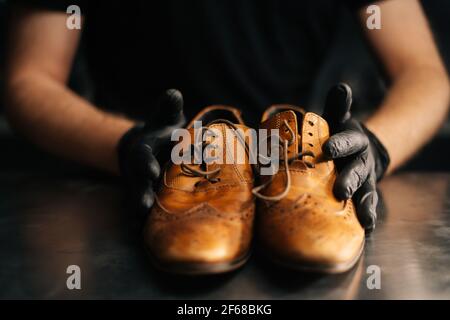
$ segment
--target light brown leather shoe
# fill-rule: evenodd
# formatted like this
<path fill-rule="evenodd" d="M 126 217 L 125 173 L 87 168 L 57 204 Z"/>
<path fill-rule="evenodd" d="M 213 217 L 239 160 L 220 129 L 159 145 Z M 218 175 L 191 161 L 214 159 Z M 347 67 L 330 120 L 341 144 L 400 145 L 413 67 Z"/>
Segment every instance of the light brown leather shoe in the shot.
<path fill-rule="evenodd" d="M 181 141 L 186 150 L 200 148 L 203 153 L 208 145 L 215 148 L 210 154 L 217 157 L 221 154 L 225 163 L 177 164 L 170 162 L 163 173 L 160 189 L 157 194 L 155 203 L 144 228 L 144 242 L 152 260 L 157 267 L 166 271 L 183 274 L 203 274 L 227 272 L 242 266 L 248 260 L 252 234 L 255 206 L 252 192 L 253 184 L 253 172 L 248 160 L 247 148 L 244 136 L 248 131 L 237 109 L 223 106 L 213 106 L 205 109 L 195 117 L 187 127 L 192 137 L 187 141 Z M 203 128 L 202 135 L 207 131 L 210 133 L 205 144 L 195 144 L 194 121 L 202 121 Z M 236 155 L 244 155 L 245 164 L 237 164 L 236 160 L 225 162 L 231 151 L 235 149 Z M 240 137 L 238 128 L 242 130 Z"/>
<path fill-rule="evenodd" d="M 359 222 L 352 201 L 338 201 L 333 194 L 333 186 L 336 176 L 334 163 L 323 158 L 322 145 L 329 137 L 328 123 L 315 113 L 306 113 L 300 108 L 287 105 L 276 105 L 268 109 L 263 115 L 261 129 L 279 129 L 281 165 L 274 176 L 261 176 L 261 185 L 253 190 L 258 199 L 258 234 L 264 251 L 276 262 L 294 268 L 309 271 L 335 273 L 347 271 L 358 261 L 364 246 L 364 231 Z"/>

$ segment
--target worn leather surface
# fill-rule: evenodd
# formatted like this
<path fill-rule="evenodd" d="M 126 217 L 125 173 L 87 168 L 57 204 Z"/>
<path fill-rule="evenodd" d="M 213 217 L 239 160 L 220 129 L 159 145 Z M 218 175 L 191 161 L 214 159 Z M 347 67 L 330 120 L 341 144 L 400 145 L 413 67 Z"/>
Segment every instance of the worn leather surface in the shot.
<path fill-rule="evenodd" d="M 164 172 L 160 188 L 157 194 L 156 201 L 147 220 L 144 231 L 145 243 L 152 256 L 165 265 L 185 263 L 209 265 L 207 264 L 230 263 L 247 255 L 250 246 L 255 208 L 254 198 L 251 192 L 253 185 L 253 175 L 251 166 L 247 160 L 244 165 L 233 163 L 215 164 L 206 164 L 206 170 L 210 171 L 220 168 L 220 172 L 213 177 L 220 179 L 217 183 L 209 181 L 203 177 L 195 177 L 184 174 L 180 165 L 169 163 Z M 218 123 L 209 126 L 217 136 L 207 138 L 211 144 L 216 144 L 223 157 L 228 156 L 234 143 L 236 152 L 240 152 L 248 159 L 244 147 L 235 136 L 224 129 L 231 129 L 227 123 Z M 192 134 L 194 120 L 203 120 L 203 126 L 218 116 L 226 118 L 231 121 L 244 132 L 248 129 L 244 124 L 240 116 L 240 112 L 234 108 L 222 106 L 215 106 L 204 109 L 187 127 Z M 183 141 L 182 143 L 190 144 L 194 141 Z"/>
<path fill-rule="evenodd" d="M 330 268 L 338 268 L 351 266 L 359 256 L 364 242 L 364 231 L 358 221 L 352 201 L 337 201 L 332 192 L 336 174 L 334 163 L 324 158 L 322 154 L 322 144 L 330 137 L 327 122 L 315 113 L 304 113 L 299 109 L 286 110 L 286 106 L 274 106 L 264 114 L 261 128 L 270 129 L 280 129 L 280 138 L 290 140 L 291 132 L 286 129 L 283 120 L 287 120 L 295 135 L 293 143 L 289 147 L 287 156 L 291 157 L 301 151 L 312 151 L 315 156 L 304 156 L 298 160 L 294 160 L 289 167 L 292 184 L 288 194 L 282 200 L 276 201 L 258 200 L 258 230 L 260 242 L 263 246 L 265 252 L 276 259 L 286 263 L 302 266 Z M 283 191 L 286 185 L 286 173 L 281 160 L 279 170 L 269 185 L 263 190 L 261 194 L 272 196 L 279 194 Z M 314 168 L 307 167 L 306 161 L 313 164 Z M 276 114 L 276 108 L 281 112 Z"/>

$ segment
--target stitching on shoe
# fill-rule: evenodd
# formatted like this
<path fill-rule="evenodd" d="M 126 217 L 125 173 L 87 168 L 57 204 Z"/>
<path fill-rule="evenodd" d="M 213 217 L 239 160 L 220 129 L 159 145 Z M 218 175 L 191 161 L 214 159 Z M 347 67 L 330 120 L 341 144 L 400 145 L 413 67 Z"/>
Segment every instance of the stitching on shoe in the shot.
<path fill-rule="evenodd" d="M 244 205 L 244 209 L 240 212 L 228 213 L 222 213 L 207 203 L 203 203 L 196 206 L 184 212 L 178 213 L 171 212 L 164 208 L 160 203 L 156 196 L 156 203 L 151 212 L 150 217 L 151 221 L 170 221 L 186 219 L 194 217 L 196 218 L 203 217 L 214 217 L 227 220 L 232 220 L 236 219 L 245 220 L 253 217 L 254 215 L 255 206 L 254 202 L 247 203 Z"/>

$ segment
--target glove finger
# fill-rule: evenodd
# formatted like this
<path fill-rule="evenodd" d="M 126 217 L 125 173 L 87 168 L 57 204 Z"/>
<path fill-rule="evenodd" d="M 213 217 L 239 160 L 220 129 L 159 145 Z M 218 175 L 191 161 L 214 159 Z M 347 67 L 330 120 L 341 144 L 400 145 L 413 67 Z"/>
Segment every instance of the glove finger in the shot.
<path fill-rule="evenodd" d="M 338 176 L 334 185 L 334 194 L 338 199 L 343 200 L 351 198 L 356 191 L 360 188 L 365 181 L 366 181 L 370 171 L 367 167 L 367 160 L 363 159 L 364 155 L 359 156 L 352 160 L 342 169 Z"/>
<path fill-rule="evenodd" d="M 362 151 L 366 149 L 368 145 L 368 137 L 361 132 L 353 130 L 347 130 L 334 134 L 324 143 L 323 148 L 324 155 L 332 159 L 342 158 Z"/>
<path fill-rule="evenodd" d="M 147 185 L 140 191 L 138 202 L 139 200 L 139 210 L 142 214 L 146 215 L 150 212 L 149 211 L 153 205 L 155 200 L 155 196 L 153 188 L 153 184 L 150 180 Z"/>
<path fill-rule="evenodd" d="M 338 129 L 341 125 L 351 118 L 352 92 L 350 86 L 344 83 L 339 83 L 339 84 L 331 88 L 328 93 L 325 104 L 325 108 L 324 110 L 323 117 L 329 124 L 332 131 L 333 132 Z"/>
<path fill-rule="evenodd" d="M 159 163 L 156 158 L 152 151 L 146 156 L 148 156 L 147 161 L 147 169 L 146 173 L 148 174 L 145 176 L 152 180 L 155 180 L 159 178 L 161 171 L 161 169 Z"/>
<path fill-rule="evenodd" d="M 134 177 L 138 180 L 143 180 L 143 183 L 148 180 L 155 180 L 159 178 L 161 171 L 160 165 L 155 156 L 153 150 L 149 145 L 145 144 L 140 144 L 136 150 L 136 154 L 138 158 L 137 163 L 140 169 L 136 170 L 136 174 L 140 176 Z"/>
<path fill-rule="evenodd" d="M 360 222 L 367 232 L 374 231 L 377 219 L 377 215 L 376 211 L 378 200 L 378 195 L 376 189 L 376 183 L 374 178 L 371 175 L 362 186 L 355 194 L 353 199 L 355 203 L 357 211 L 358 218 Z"/>
<path fill-rule="evenodd" d="M 185 122 L 185 118 L 183 110 L 184 102 L 183 97 L 180 91 L 175 89 L 169 89 L 160 97 L 156 105 L 156 109 L 154 113 L 155 117 L 149 121 L 156 127 L 171 126 L 175 126 L 179 127 L 183 126 Z"/>

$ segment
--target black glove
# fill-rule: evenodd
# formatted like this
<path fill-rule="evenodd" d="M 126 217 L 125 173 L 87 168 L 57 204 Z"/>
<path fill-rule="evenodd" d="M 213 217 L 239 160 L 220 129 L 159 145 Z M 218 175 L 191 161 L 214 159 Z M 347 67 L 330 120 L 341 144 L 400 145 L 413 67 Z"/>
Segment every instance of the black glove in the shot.
<path fill-rule="evenodd" d="M 374 230 L 377 217 L 376 210 L 378 199 L 376 188 L 376 182 L 382 178 L 391 160 L 385 148 L 373 133 L 368 130 L 364 125 L 351 117 L 352 92 L 348 85 L 341 83 L 332 88 L 328 94 L 323 117 L 328 121 L 332 135 L 323 146 L 324 155 L 335 160 L 339 173 L 334 186 L 335 196 L 339 199 L 344 200 L 352 197 L 356 206 L 358 218 L 367 231 Z"/>
<path fill-rule="evenodd" d="M 153 113 L 153 117 L 142 124 L 137 125 L 124 134 L 118 145 L 118 152 L 120 172 L 125 179 L 133 198 L 133 202 L 138 206 L 138 210 L 142 213 L 147 213 L 153 204 L 154 198 L 153 184 L 158 178 L 161 171 L 159 162 L 163 161 L 164 155 L 171 154 L 166 149 L 170 144 L 172 131 L 185 125 L 185 119 L 183 111 L 183 99 L 182 95 L 178 90 L 170 89 L 160 98 Z"/>

